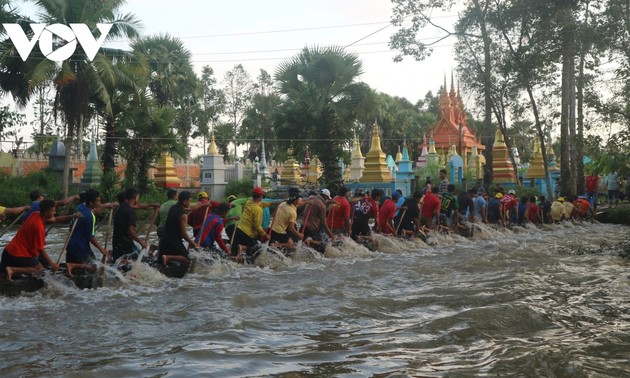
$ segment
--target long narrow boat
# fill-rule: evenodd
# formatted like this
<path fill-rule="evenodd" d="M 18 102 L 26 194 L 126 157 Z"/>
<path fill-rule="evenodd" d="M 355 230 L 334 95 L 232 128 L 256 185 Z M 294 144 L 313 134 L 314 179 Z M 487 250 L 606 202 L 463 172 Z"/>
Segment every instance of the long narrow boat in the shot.
<path fill-rule="evenodd" d="M 73 273 L 71 277 L 67 271 L 65 264 L 62 264 L 59 273 L 65 275 L 68 279 L 72 281 L 78 289 L 94 289 L 102 287 L 104 283 L 105 270 L 102 266 L 98 268 L 94 271 L 88 269 L 78 268 L 73 269 Z"/>
<path fill-rule="evenodd" d="M 13 281 L 4 280 L 0 280 L 0 295 L 13 297 L 18 296 L 22 293 L 27 292 L 32 292 L 36 291 L 40 289 L 44 286 L 44 280 L 40 278 L 31 276 L 24 275 L 20 275 L 16 274 L 13 278 Z"/>

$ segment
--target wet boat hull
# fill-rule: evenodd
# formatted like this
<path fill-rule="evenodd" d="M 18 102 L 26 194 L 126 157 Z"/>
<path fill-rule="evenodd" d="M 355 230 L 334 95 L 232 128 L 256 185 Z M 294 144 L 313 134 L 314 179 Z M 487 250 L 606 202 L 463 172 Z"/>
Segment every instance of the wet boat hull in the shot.
<path fill-rule="evenodd" d="M 13 281 L 9 281 L 5 280 L 0 281 L 0 295 L 5 296 L 14 297 L 26 292 L 32 292 L 36 291 L 40 289 L 44 286 L 44 280 L 36 277 L 28 276 L 20 276 L 18 277 L 14 277 Z"/>

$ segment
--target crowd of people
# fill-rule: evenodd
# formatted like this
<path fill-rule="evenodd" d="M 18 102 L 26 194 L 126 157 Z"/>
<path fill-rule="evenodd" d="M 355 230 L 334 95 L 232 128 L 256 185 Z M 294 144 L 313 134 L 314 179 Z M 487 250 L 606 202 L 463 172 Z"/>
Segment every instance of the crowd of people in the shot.
<path fill-rule="evenodd" d="M 189 191 L 167 190 L 165 203 L 140 203 L 140 193 L 132 187 L 118 194 L 116 203 L 101 203 L 99 192 L 93 189 L 58 201 L 49 200 L 37 189 L 30 193 L 31 205 L 17 208 L 0 208 L 0 216 L 21 214 L 22 226 L 3 250 L 0 265 L 0 272 L 10 281 L 15 273 L 33 274 L 47 269 L 58 270 L 60 265 L 51 260 L 45 249 L 46 224 L 72 222 L 68 241 L 64 247 L 66 269 L 69 275 L 77 268 L 94 270 L 98 261 L 91 246 L 100 252 L 103 262 L 129 261 L 137 259 L 142 250 L 147 250 L 159 264 L 167 265 L 171 262 L 189 263 L 189 249 L 194 248 L 216 249 L 225 257 L 241 261 L 259 249 L 261 242 L 291 252 L 300 242 L 322 252 L 327 242 L 346 235 L 359 242 L 373 240 L 373 233 L 402 237 L 424 237 L 429 231 L 450 232 L 473 229 L 473 223 L 485 223 L 499 227 L 523 226 L 529 223 L 536 225 L 571 220 L 581 222 L 594 217 L 598 181 L 589 176 L 586 181 L 587 196 L 558 197 L 552 200 L 542 196 L 516 196 L 515 189 L 505 190 L 499 185 L 491 190 L 478 186 L 457 193 L 455 185 L 448 182 L 445 170 L 440 170 L 440 184 L 435 186 L 428 179 L 423 188 L 405 197 L 400 189 L 387 194 L 380 188 L 365 192 L 357 188 L 353 193 L 346 187 L 341 187 L 333 198 L 328 189 L 312 191 L 305 197 L 298 188 L 290 188 L 286 200 L 267 199 L 262 187 L 253 188 L 250 197 L 227 196 L 225 203 L 210 200 L 207 193 L 200 191 L 195 204 Z M 158 246 L 149 249 L 148 237 L 142 238 L 137 229 L 136 209 L 155 209 L 151 224 L 157 226 Z M 106 209 L 113 211 L 112 251 L 96 238 L 96 215 Z M 56 207 L 79 201 L 76 214 L 55 217 Z M 617 179 L 607 177 L 609 183 Z"/>

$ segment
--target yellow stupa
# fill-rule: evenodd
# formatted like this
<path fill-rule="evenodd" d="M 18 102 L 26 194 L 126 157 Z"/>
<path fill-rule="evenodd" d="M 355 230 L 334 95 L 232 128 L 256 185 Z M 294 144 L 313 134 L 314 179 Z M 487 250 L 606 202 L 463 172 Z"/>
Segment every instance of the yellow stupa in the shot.
<path fill-rule="evenodd" d="M 299 163 L 295 159 L 293 155 L 293 149 L 289 147 L 288 152 L 288 158 L 284 164 L 284 168 L 281 181 L 286 184 L 300 184 L 304 181 L 302 177 Z"/>
<path fill-rule="evenodd" d="M 359 182 L 374 183 L 384 183 L 392 181 L 392 177 L 387 168 L 386 157 L 385 153 L 382 151 L 379 133 L 377 124 L 374 125 L 371 148 L 366 155 L 365 165 L 365 169 Z"/>
<path fill-rule="evenodd" d="M 157 163 L 155 177 L 156 184 L 160 187 L 167 188 L 179 188 L 181 185 L 181 181 L 178 177 L 175 170 L 174 159 L 168 153 L 164 152 L 160 156 Z"/>
<path fill-rule="evenodd" d="M 402 161 L 402 154 L 400 146 L 398 146 L 398 150 L 395 158 L 395 162 L 397 162 L 397 163 L 401 161 Z"/>
<path fill-rule="evenodd" d="M 542 155 L 541 145 L 538 136 L 536 136 L 534 142 L 534 146 L 533 157 L 531 162 L 527 173 L 525 177 L 528 179 L 544 179 L 545 177 L 544 161 Z"/>
<path fill-rule="evenodd" d="M 497 128 L 492 152 L 493 162 L 493 181 L 496 183 L 515 183 L 516 181 L 513 167 L 509 159 L 509 154 L 501 128 Z"/>

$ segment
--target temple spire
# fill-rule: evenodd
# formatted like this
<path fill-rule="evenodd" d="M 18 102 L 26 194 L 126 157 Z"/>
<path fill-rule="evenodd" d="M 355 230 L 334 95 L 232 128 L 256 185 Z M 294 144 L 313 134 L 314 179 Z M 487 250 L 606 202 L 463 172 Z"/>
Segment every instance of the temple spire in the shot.
<path fill-rule="evenodd" d="M 456 93 L 455 94 L 454 77 L 453 71 L 451 71 L 451 84 L 450 91 L 449 95 L 452 97 L 455 97 Z"/>
<path fill-rule="evenodd" d="M 211 155 L 219 155 L 219 154 L 215 139 L 214 131 L 212 131 L 211 136 L 210 144 L 208 148 L 208 154 Z"/>

